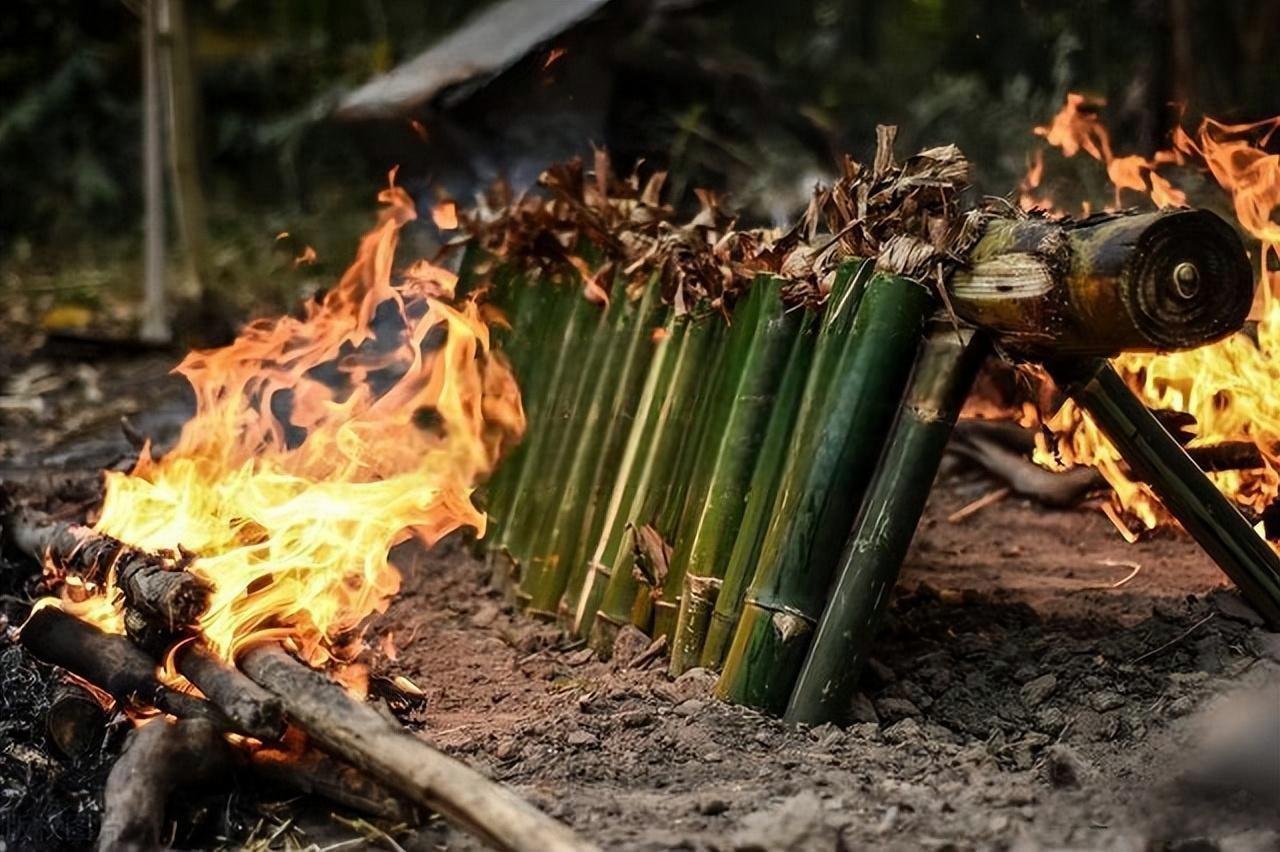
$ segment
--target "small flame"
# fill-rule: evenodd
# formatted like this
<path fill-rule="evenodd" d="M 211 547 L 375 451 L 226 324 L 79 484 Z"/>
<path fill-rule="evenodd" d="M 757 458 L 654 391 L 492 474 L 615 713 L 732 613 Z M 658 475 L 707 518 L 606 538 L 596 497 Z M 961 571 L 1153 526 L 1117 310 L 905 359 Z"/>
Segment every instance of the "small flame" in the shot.
<path fill-rule="evenodd" d="M 455 275 L 422 260 L 392 275 L 399 230 L 416 218 L 415 207 L 393 177 L 378 199 L 385 205 L 378 225 L 362 239 L 355 261 L 331 292 L 305 305 L 301 316 L 255 321 L 227 348 L 192 352 L 176 369 L 194 388 L 198 408 L 171 453 L 155 460 L 145 448 L 132 473 L 109 472 L 97 530 L 147 550 L 186 548 L 198 555 L 188 569 L 213 584 L 212 604 L 198 626 L 206 642 L 226 659 L 249 642 L 287 639 L 312 666 L 349 658 L 363 619 L 385 608 L 400 586 L 400 574 L 388 561 L 392 547 L 413 538 L 429 546 L 460 527 L 485 528 L 485 515 L 471 502 L 472 491 L 525 426 L 517 382 L 500 353 L 490 351 L 489 332 L 478 303 L 454 299 Z M 64 608 L 119 633 L 122 621 L 116 602 L 101 593 L 82 601 L 64 600 Z M 358 692 L 365 675 L 352 669 L 345 677 Z"/>
<path fill-rule="evenodd" d="M 1118 198 L 1121 188 L 1147 192 L 1158 207 L 1185 205 L 1186 195 L 1155 170 L 1162 165 L 1200 165 L 1230 194 L 1237 224 L 1260 243 L 1258 300 L 1253 311 L 1257 324 L 1254 334 L 1239 333 L 1207 347 L 1169 354 L 1127 353 L 1113 360 L 1117 369 L 1148 407 L 1183 411 L 1195 417 L 1193 447 L 1229 441 L 1252 441 L 1265 459 L 1262 469 L 1210 473 L 1217 486 L 1240 505 L 1261 513 L 1280 493 L 1280 396 L 1271 392 L 1280 382 L 1280 272 L 1272 269 L 1280 259 L 1280 155 L 1265 150 L 1280 127 L 1280 117 L 1252 124 L 1227 124 L 1210 119 L 1203 120 L 1194 138 L 1179 127 L 1174 131 L 1172 147 L 1149 158 L 1138 156 L 1115 157 L 1096 108 L 1074 93 L 1051 123 L 1034 131 L 1070 157 L 1082 150 L 1105 164 Z M 1094 465 L 1113 488 L 1112 509 L 1125 511 L 1148 529 L 1170 520 L 1146 484 L 1131 479 L 1117 451 L 1070 399 L 1044 423 L 1057 436 L 1053 447 L 1040 435 L 1036 460 L 1048 467 Z M 1035 422 L 1035 411 L 1023 411 L 1023 423 Z"/>

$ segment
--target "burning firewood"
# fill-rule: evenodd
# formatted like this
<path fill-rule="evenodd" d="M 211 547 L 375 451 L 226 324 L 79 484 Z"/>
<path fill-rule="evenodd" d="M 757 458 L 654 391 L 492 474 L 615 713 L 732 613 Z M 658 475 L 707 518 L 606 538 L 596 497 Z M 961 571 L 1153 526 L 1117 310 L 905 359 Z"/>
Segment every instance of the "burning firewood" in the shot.
<path fill-rule="evenodd" d="M 506 789 L 463 764 L 453 760 L 397 726 L 372 707 L 354 699 L 324 675 L 300 663 L 279 647 L 267 645 L 248 650 L 239 660 L 239 665 L 249 677 L 281 698 L 287 716 L 317 744 L 417 804 L 437 812 L 500 849 L 540 852 L 547 850 L 585 850 L 594 849 L 560 823 L 548 817 Z"/>
<path fill-rule="evenodd" d="M 59 685 L 55 691 L 46 714 L 46 727 L 50 740 L 61 753 L 72 758 L 79 758 L 100 746 L 106 729 L 107 717 L 99 700 L 87 690 L 76 683 L 69 681 Z"/>
<path fill-rule="evenodd" d="M 223 713 L 208 702 L 166 687 L 157 680 L 155 661 L 124 636 L 107 633 L 53 606 L 44 606 L 33 612 L 21 629 L 20 641 L 35 657 L 66 670 L 105 692 L 126 707 L 146 708 L 153 707 L 178 718 L 201 718 L 211 721 L 221 730 L 231 725 Z"/>
<path fill-rule="evenodd" d="M 175 790 L 195 788 L 217 782 L 227 775 L 231 767 L 230 750 L 216 725 L 205 719 L 182 719 L 174 722 L 158 718 L 132 731 L 119 758 L 108 776 L 104 793 L 104 813 L 97 848 L 102 852 L 139 851 L 156 849 L 164 847 L 164 817 L 166 802 Z"/>
<path fill-rule="evenodd" d="M 82 525 L 51 519 L 31 511 L 20 511 L 11 515 L 8 526 L 16 546 L 35 560 L 48 560 L 66 572 L 99 585 L 106 584 L 108 572 L 113 572 L 113 586 L 122 596 L 127 606 L 165 631 L 178 632 L 187 629 L 208 606 L 212 587 L 207 582 L 184 570 L 184 559 L 146 552 Z"/>
<path fill-rule="evenodd" d="M 1247 599 L 1273 629 L 1280 629 L 1280 557 L 1262 537 L 1256 534 L 1238 510 L 1220 492 L 1133 393 L 1105 359 L 1092 359 L 1077 363 L 1050 365 L 1056 381 L 1070 388 L 1072 394 L 1122 452 L 1134 471 L 1156 491 L 1164 505 L 1235 583 Z"/>
<path fill-rule="evenodd" d="M 235 724 L 237 730 L 252 737 L 266 741 L 278 740 L 284 733 L 283 709 L 280 700 L 213 653 L 202 640 L 198 639 L 181 645 L 175 652 L 176 669 L 193 684 Z"/>

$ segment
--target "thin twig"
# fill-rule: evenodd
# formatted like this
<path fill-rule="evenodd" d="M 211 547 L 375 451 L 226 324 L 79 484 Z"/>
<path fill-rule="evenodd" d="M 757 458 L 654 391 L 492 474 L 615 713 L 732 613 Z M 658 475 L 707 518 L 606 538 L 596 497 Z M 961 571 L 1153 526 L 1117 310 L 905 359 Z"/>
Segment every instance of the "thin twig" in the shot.
<path fill-rule="evenodd" d="M 985 508 L 1001 501 L 1011 495 L 1011 488 L 1007 486 L 1002 486 L 980 497 L 948 515 L 947 522 L 955 524 L 961 522 Z"/>
<path fill-rule="evenodd" d="M 1142 565 L 1136 562 L 1128 560 L 1098 560 L 1097 564 L 1109 567 L 1128 567 L 1132 569 L 1124 578 L 1112 583 L 1084 586 L 1084 590 L 1093 590 L 1104 589 L 1108 590 L 1121 588 L 1136 577 L 1142 569 Z"/>
<path fill-rule="evenodd" d="M 1216 613 L 1211 612 L 1173 639 L 1154 649 L 1143 654 L 1132 660 L 1132 664 L 1137 664 L 1146 660 L 1176 645 L 1193 633 L 1197 629 L 1215 617 Z"/>

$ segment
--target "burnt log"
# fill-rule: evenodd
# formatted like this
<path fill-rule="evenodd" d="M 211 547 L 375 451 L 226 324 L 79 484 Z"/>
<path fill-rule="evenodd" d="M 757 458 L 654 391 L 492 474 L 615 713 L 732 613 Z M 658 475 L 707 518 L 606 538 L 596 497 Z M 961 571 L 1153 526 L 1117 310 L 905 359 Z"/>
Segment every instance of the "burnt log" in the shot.
<path fill-rule="evenodd" d="M 99 852 L 128 852 L 168 848 L 164 833 L 166 801 L 177 788 L 197 788 L 215 783 L 227 777 L 231 765 L 230 748 L 216 725 L 205 719 L 185 719 L 174 722 L 159 718 L 130 732 L 122 753 L 109 773 L 104 790 L 104 813 L 97 846 Z"/>
<path fill-rule="evenodd" d="M 1206 210 L 1176 210 L 1139 214 L 1106 214 L 1075 221 L 1031 217 L 989 220 L 966 265 L 952 274 L 948 287 L 950 302 L 957 316 L 988 331 L 1004 350 L 1032 358 L 1093 355 L 1108 356 L 1124 351 L 1174 350 L 1204 345 L 1241 329 L 1252 304 L 1255 281 L 1241 238 L 1223 219 Z"/>
<path fill-rule="evenodd" d="M 59 752 L 72 759 L 80 758 L 102 744 L 107 722 L 107 716 L 102 705 L 96 697 L 81 685 L 70 681 L 59 685 L 55 690 L 46 715 L 46 730 L 50 741 Z"/>
<path fill-rule="evenodd" d="M 349 696 L 339 685 L 294 659 L 279 646 L 266 645 L 248 650 L 237 662 L 246 675 L 281 698 L 288 718 L 316 744 L 416 804 L 429 809 L 495 847 L 516 852 L 581 852 L 595 848 L 558 822 L 468 766 L 449 757 L 384 717 L 374 708 Z"/>
<path fill-rule="evenodd" d="M 155 662 L 125 637 L 108 633 L 53 606 L 46 606 L 35 610 L 22 627 L 19 636 L 21 644 L 38 659 L 66 670 L 105 692 L 124 706 L 152 707 L 179 718 L 205 718 L 223 729 L 234 727 L 221 711 L 206 701 L 170 689 L 157 680 Z"/>
<path fill-rule="evenodd" d="M 101 586 L 114 571 L 114 587 L 122 596 L 127 606 L 166 631 L 177 634 L 191 626 L 208 607 L 212 591 L 211 584 L 184 570 L 187 559 L 144 551 L 82 525 L 54 520 L 35 512 L 24 511 L 11 514 L 8 526 L 13 542 L 19 549 L 38 561 L 48 560 L 71 574 Z"/>

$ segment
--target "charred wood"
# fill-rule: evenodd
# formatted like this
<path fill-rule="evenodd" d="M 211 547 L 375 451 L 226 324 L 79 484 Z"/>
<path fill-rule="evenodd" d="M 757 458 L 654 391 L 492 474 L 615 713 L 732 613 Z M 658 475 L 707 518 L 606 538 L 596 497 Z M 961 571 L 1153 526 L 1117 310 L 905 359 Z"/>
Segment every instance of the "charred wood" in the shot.
<path fill-rule="evenodd" d="M 413 822 L 416 816 L 415 809 L 360 771 L 306 744 L 304 735 L 292 728 L 281 747 L 264 747 L 251 752 L 250 763 L 254 771 L 265 778 L 308 795 L 314 795 L 362 814 L 391 820 Z"/>
<path fill-rule="evenodd" d="M 11 514 L 8 526 L 15 546 L 37 560 L 50 560 L 68 572 L 95 583 L 103 583 L 114 568 L 115 585 L 127 605 L 167 631 L 179 632 L 193 624 L 208 606 L 212 589 L 206 581 L 184 570 L 186 560 L 144 551 L 82 525 L 54 520 L 35 512 L 24 511 Z"/>
<path fill-rule="evenodd" d="M 62 755 L 75 759 L 83 756 L 102 744 L 107 722 L 107 715 L 98 699 L 85 688 L 76 683 L 68 681 L 59 685 L 54 692 L 46 716 L 46 729 L 50 740 Z"/>
<path fill-rule="evenodd" d="M 281 698 L 288 718 L 322 748 L 417 804 L 435 811 L 452 823 L 500 849 L 534 852 L 595 849 L 562 824 L 544 814 L 507 789 L 460 762 L 450 758 L 382 716 L 376 709 L 349 696 L 343 689 L 322 674 L 303 665 L 279 647 L 268 645 L 248 650 L 238 662 L 248 676 Z"/>
<path fill-rule="evenodd" d="M 182 718 L 205 718 L 223 729 L 230 725 L 224 714 L 208 702 L 170 689 L 157 681 L 155 662 L 125 637 L 108 633 L 53 606 L 47 606 L 36 610 L 22 627 L 20 637 L 21 644 L 35 656 L 45 662 L 67 670 L 110 695 L 123 705 L 154 707 L 168 714 Z"/>
<path fill-rule="evenodd" d="M 284 732 L 284 714 L 280 700 L 239 671 L 215 655 L 202 640 L 196 640 L 177 648 L 175 659 L 177 670 L 201 691 L 208 700 L 222 711 L 235 725 L 236 730 L 261 740 L 277 740 Z"/>
<path fill-rule="evenodd" d="M 231 767 L 230 749 L 216 725 L 205 719 L 185 719 L 174 722 L 157 719 L 132 731 L 119 758 L 109 774 L 104 792 L 104 814 L 97 847 L 100 852 L 167 848 L 163 830 L 166 801 L 175 789 L 207 786 L 224 778 Z"/>

